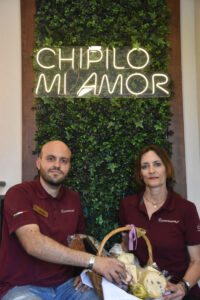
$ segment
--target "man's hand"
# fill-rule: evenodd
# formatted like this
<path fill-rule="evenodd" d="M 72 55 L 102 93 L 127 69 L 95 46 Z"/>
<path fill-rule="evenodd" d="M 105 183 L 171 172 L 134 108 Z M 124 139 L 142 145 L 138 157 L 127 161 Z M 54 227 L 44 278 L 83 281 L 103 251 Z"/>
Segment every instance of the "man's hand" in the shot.
<path fill-rule="evenodd" d="M 83 285 L 82 281 L 80 276 L 77 276 L 74 281 L 73 286 L 74 284 L 75 290 L 76 290 L 80 289 L 82 286 L 81 292 L 85 292 L 83 291 L 88 290 L 91 288 L 86 285 Z"/>
<path fill-rule="evenodd" d="M 124 263 L 123 263 L 118 260 L 114 258 L 101 257 L 97 256 L 93 267 L 94 271 L 95 271 L 105 277 L 108 281 L 115 282 L 118 284 L 120 284 L 122 283 L 121 279 L 125 279 L 126 277 L 126 271 Z"/>

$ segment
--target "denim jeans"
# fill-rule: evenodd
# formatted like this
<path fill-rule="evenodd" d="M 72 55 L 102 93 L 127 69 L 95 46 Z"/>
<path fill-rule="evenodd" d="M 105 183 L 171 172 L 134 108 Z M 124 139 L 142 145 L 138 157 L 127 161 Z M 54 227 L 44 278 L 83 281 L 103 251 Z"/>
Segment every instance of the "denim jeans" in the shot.
<path fill-rule="evenodd" d="M 16 286 L 7 292 L 7 294 L 3 296 L 1 300 L 100 300 L 100 299 L 95 292 L 94 289 L 86 290 L 83 292 L 81 292 L 81 287 L 79 290 L 75 290 L 74 285 L 73 287 L 74 278 L 72 278 L 60 285 L 55 287 L 42 287 L 30 285 L 18 286 Z"/>

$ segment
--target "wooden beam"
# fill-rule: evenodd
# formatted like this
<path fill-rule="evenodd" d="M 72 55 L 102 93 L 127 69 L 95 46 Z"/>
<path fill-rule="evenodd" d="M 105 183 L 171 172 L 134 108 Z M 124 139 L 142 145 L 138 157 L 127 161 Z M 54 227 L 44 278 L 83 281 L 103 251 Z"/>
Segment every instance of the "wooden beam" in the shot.
<path fill-rule="evenodd" d="M 37 173 L 35 165 L 35 158 L 32 152 L 35 150 L 35 146 L 34 139 L 36 129 L 35 118 L 35 111 L 31 108 L 33 108 L 34 97 L 33 93 L 34 79 L 34 74 L 32 64 L 32 60 L 31 55 L 33 54 L 34 44 L 34 16 L 36 8 L 35 7 L 35 0 L 21 0 L 21 30 L 22 52 L 22 181 L 32 180 Z"/>
<path fill-rule="evenodd" d="M 172 159 L 174 166 L 175 170 L 176 184 L 174 190 L 179 193 L 184 197 L 187 198 L 186 185 L 185 153 L 184 132 L 183 113 L 182 90 L 182 84 L 181 61 L 181 51 L 180 28 L 180 0 L 167 0 L 168 6 L 171 12 L 171 19 L 169 24 L 170 32 L 169 40 L 170 42 L 171 48 L 169 64 L 168 72 L 172 78 L 174 84 L 173 89 L 174 95 L 171 101 L 171 109 L 173 116 L 171 124 L 171 128 L 174 132 L 174 135 L 170 139 L 173 144 L 173 155 Z"/>

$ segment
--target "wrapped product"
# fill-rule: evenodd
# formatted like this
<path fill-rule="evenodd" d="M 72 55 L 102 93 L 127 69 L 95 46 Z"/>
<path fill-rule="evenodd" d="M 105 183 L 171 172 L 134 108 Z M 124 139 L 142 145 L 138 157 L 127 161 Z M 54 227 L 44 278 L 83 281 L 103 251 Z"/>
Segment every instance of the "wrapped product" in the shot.
<path fill-rule="evenodd" d="M 118 256 L 124 253 L 125 253 L 122 248 L 121 244 L 117 243 L 116 242 L 110 250 L 109 249 L 109 254 L 113 257 L 117 258 Z"/>
<path fill-rule="evenodd" d="M 120 254 L 117 258 L 117 259 L 126 264 L 134 264 L 134 255 L 131 253 L 124 253 Z"/>

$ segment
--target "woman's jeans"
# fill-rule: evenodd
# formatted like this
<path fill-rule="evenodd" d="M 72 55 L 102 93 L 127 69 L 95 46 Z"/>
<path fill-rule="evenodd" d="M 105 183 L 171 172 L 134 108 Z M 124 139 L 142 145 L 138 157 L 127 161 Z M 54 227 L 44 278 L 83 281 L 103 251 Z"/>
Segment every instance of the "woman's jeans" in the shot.
<path fill-rule="evenodd" d="M 21 286 L 16 286 L 7 292 L 7 294 L 2 297 L 1 300 L 100 300 L 100 299 L 95 292 L 94 289 L 86 290 L 83 292 L 81 292 L 81 287 L 79 290 L 75 290 L 74 285 L 73 287 L 74 278 L 72 278 L 60 285 L 55 287 L 42 287 L 29 285 Z"/>

